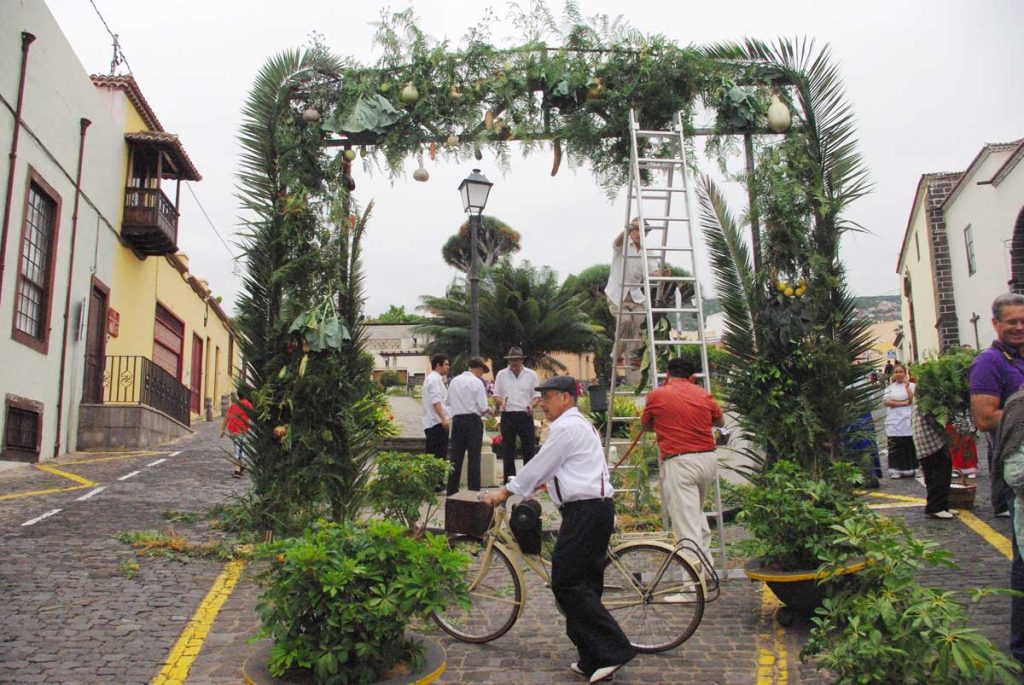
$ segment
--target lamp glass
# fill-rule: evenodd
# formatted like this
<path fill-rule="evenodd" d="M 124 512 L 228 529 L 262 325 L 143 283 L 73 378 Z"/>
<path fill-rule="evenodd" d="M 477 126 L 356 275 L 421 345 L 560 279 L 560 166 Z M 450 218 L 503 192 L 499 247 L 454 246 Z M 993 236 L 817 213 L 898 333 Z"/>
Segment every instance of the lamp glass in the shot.
<path fill-rule="evenodd" d="M 486 205 L 489 193 L 493 184 L 490 182 L 481 174 L 479 169 L 474 169 L 470 175 L 460 183 L 459 189 L 462 199 L 464 207 L 464 211 L 478 213 L 482 213 Z"/>

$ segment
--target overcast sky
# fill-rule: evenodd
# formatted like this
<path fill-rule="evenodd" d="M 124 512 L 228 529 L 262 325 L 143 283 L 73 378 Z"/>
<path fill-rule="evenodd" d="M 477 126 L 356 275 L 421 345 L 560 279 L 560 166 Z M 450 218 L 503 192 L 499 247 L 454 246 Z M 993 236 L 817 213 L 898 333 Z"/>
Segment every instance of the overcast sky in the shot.
<path fill-rule="evenodd" d="M 1002 142 L 1024 137 L 1024 39 L 1024 3 L 1019 0 L 863 0 L 836 4 L 810 0 L 694 2 L 579 0 L 583 14 L 622 15 L 642 33 L 664 33 L 682 45 L 755 37 L 808 36 L 829 44 L 845 78 L 858 122 L 860 143 L 876 189 L 847 214 L 869 232 L 848 237 L 842 250 L 853 291 L 861 295 L 897 293 L 896 258 L 918 179 L 922 173 L 964 170 L 984 142 Z M 141 3 L 136 0 L 92 0 L 121 44 L 136 81 L 166 129 L 178 135 L 204 179 L 192 187 L 213 223 L 230 244 L 240 219 L 234 195 L 240 111 L 256 73 L 271 54 L 305 45 L 312 30 L 323 34 L 335 53 L 369 63 L 378 57 L 370 39 L 383 2 L 320 0 L 180 0 L 174 3 Z M 427 184 L 412 181 L 413 161 L 408 162 L 409 176 L 392 180 L 379 173 L 372 178 L 357 169 L 357 200 L 376 204 L 365 243 L 369 314 L 378 314 L 393 303 L 413 308 L 422 294 L 440 294 L 455 273 L 440 258 L 440 246 L 464 218 L 456 186 L 469 172 L 471 164 L 426 163 L 431 176 Z M 478 166 L 495 184 L 486 210 L 522 232 L 521 258 L 552 266 L 562 277 L 611 258 L 610 239 L 626 215 L 623 201 L 610 202 L 586 169 L 566 169 L 551 179 L 549 152 L 514 160 L 511 173 L 503 175 L 487 152 Z M 190 194 L 183 191 L 179 247 L 190 255 L 192 272 L 208 279 L 214 291 L 232 303 L 241 281 L 233 272 L 232 254 L 217 237 Z M 45 0 L 89 73 L 108 73 L 111 59 L 110 37 L 89 0 Z M 467 28 L 482 19 L 487 2 L 455 0 L 417 0 L 413 5 L 427 34 L 459 43 Z M 516 45 L 510 25 L 495 26 L 493 36 L 502 45 Z M 701 282 L 711 284 L 710 269 L 703 267 Z M 506 15 L 502 4 L 491 4 L 500 18 Z M 559 15 L 563 4 L 551 1 L 548 6 Z"/>

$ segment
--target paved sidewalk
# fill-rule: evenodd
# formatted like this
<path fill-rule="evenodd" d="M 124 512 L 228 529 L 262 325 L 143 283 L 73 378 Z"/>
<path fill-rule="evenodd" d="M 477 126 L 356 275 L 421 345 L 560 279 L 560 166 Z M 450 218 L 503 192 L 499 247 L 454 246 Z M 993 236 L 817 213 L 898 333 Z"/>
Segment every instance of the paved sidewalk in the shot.
<path fill-rule="evenodd" d="M 163 514 L 169 511 L 201 513 L 246 491 L 246 481 L 232 480 L 216 424 L 199 424 L 195 435 L 149 454 L 79 454 L 48 464 L 59 472 L 31 467 L 0 471 L 0 594 L 6 603 L 0 617 L 0 683 L 116 683 L 181 682 L 159 676 L 181 635 L 225 568 L 223 563 L 198 558 L 184 562 L 163 558 L 141 558 L 115 537 L 126 530 L 174 528 L 193 541 L 212 535 L 207 521 L 168 523 Z M 616 683 L 682 683 L 723 684 L 828 682 L 797 656 L 808 629 L 806 621 L 783 630 L 773 621 L 774 602 L 760 583 L 732 579 L 723 586 L 721 599 L 708 605 L 703 623 L 689 642 L 663 655 L 641 655 L 616 677 Z M 508 634 L 489 645 L 468 645 L 439 634 L 450 659 L 442 683 L 580 683 L 566 666 L 575 659 L 549 591 L 531 578 L 525 614 Z M 973 515 L 949 522 L 924 518 L 921 506 L 890 497 L 924 497 L 924 488 L 914 480 L 885 481 L 870 501 L 894 506 L 885 513 L 904 517 L 919 535 L 936 541 L 954 553 L 961 570 L 926 570 L 922 580 L 944 588 L 1008 584 L 1009 560 L 976 530 L 989 533 L 991 540 L 1008 550 L 1008 519 L 994 519 L 987 504 L 988 482 L 983 474 Z M 197 635 L 177 652 L 190 684 L 239 684 L 241 662 L 255 647 L 247 642 L 259 625 L 253 609 L 260 590 L 252 584 L 253 568 L 248 566 L 220 609 L 207 615 L 212 624 L 205 639 Z M 1002 646 L 1007 640 L 1009 599 L 992 597 L 973 616 L 974 625 Z M 122 569 L 122 560 L 139 563 L 138 575 L 128 579 Z"/>

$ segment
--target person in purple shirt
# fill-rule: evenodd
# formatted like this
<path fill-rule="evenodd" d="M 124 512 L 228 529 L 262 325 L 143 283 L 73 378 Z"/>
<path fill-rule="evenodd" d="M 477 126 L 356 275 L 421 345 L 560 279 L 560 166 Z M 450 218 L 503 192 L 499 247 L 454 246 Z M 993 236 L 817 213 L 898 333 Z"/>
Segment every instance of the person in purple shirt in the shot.
<path fill-rule="evenodd" d="M 986 432 L 992 491 L 992 502 L 997 516 L 1008 515 L 1014 510 L 1011 504 L 1013 493 L 1004 480 L 1001 455 L 993 459 L 994 447 L 992 436 L 1003 417 L 1003 408 L 1009 397 L 1024 386 L 1024 294 L 1004 294 L 994 299 L 992 307 L 993 317 L 992 322 L 996 337 L 991 347 L 976 357 L 970 375 L 971 408 L 975 426 Z M 1010 648 L 1013 657 L 1024 663 L 1024 597 L 1011 597 Z M 1013 557 L 1011 567 L 1011 589 L 1024 592 L 1024 564 L 1019 553 L 1015 534 L 1013 536 Z M 1015 530 L 1011 522 L 1011 533 Z"/>

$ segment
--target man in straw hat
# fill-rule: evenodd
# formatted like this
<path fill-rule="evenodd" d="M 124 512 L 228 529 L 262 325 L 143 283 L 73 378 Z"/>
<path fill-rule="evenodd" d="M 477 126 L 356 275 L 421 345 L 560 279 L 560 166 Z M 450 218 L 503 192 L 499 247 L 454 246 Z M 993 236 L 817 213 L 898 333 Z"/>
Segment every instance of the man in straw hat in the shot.
<path fill-rule="evenodd" d="M 534 389 L 540 383 L 537 374 L 524 365 L 524 357 L 522 348 L 513 346 L 504 358 L 508 361 L 508 366 L 498 372 L 495 377 L 493 394 L 497 408 L 501 413 L 500 425 L 502 442 L 503 482 L 516 475 L 515 459 L 517 438 L 522 447 L 524 466 L 533 457 L 536 441 L 532 410 L 539 400 L 541 394 Z"/>

